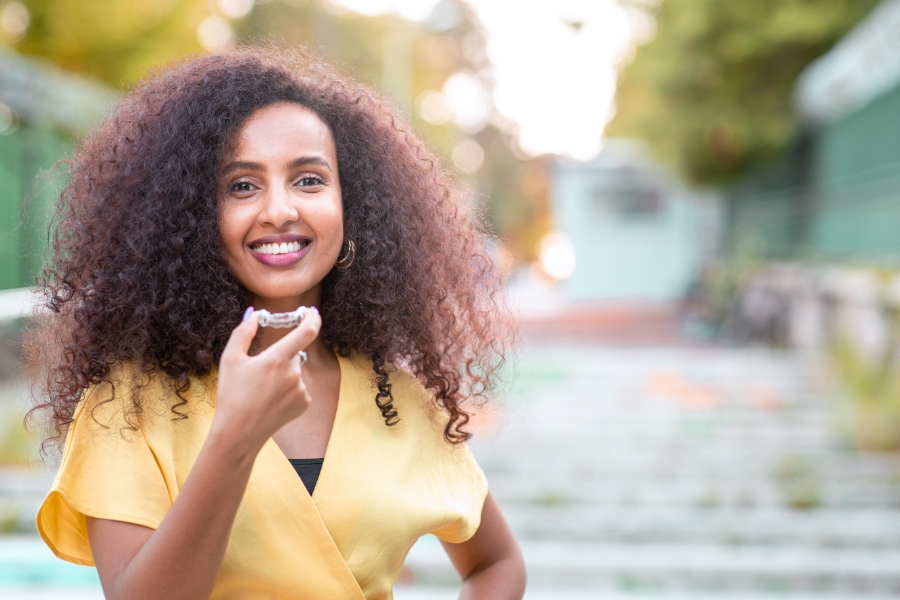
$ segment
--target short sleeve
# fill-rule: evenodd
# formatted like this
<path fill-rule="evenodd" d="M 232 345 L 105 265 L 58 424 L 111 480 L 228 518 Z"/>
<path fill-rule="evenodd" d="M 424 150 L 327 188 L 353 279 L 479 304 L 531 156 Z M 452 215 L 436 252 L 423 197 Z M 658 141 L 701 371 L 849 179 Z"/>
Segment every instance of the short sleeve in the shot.
<path fill-rule="evenodd" d="M 455 517 L 452 521 L 432 531 L 435 536 L 448 543 L 462 543 L 471 538 L 480 526 L 483 506 L 488 492 L 488 484 L 484 473 L 477 463 L 469 448 L 464 444 L 453 446 L 442 440 L 443 459 L 441 466 L 443 472 L 441 476 L 445 509 Z"/>
<path fill-rule="evenodd" d="M 59 558 L 77 564 L 94 566 L 86 529 L 86 516 L 132 523 L 152 528 L 158 527 L 172 503 L 163 473 L 142 429 L 127 429 L 122 414 L 122 401 L 101 402 L 98 398 L 97 388 L 88 391 L 78 408 L 67 435 L 61 463 L 53 484 L 37 515 L 37 528 L 42 538 Z M 117 386 L 116 397 L 122 396 Z"/>
<path fill-rule="evenodd" d="M 398 445 L 392 445 L 389 450 L 395 462 L 407 466 L 400 469 L 397 485 L 407 494 L 415 494 L 415 498 L 403 498 L 400 505 L 422 507 L 423 512 L 428 515 L 426 528 L 416 534 L 429 533 L 448 543 L 461 543 L 470 539 L 479 528 L 485 499 L 488 493 L 487 479 L 467 444 L 449 442 L 443 434 L 450 417 L 435 401 L 434 395 L 406 370 L 398 369 L 391 375 L 394 402 L 400 414 L 400 422 L 394 427 L 386 427 L 376 411 L 373 425 L 379 437 L 396 438 Z M 370 382 L 369 393 L 377 392 Z M 406 454 L 403 460 L 398 459 L 400 454 Z M 366 363 L 364 368 L 371 369 L 370 363 Z"/>

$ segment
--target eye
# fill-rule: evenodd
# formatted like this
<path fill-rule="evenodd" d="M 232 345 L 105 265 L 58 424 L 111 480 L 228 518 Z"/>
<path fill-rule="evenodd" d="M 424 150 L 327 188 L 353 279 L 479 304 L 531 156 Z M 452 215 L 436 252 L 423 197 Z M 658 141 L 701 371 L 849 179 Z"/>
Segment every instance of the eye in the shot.
<path fill-rule="evenodd" d="M 230 191 L 238 193 L 244 193 L 253 191 L 256 188 L 253 184 L 247 181 L 239 181 L 234 183 L 230 187 Z"/>
<path fill-rule="evenodd" d="M 317 175 L 309 174 L 310 175 L 305 175 L 300 178 L 297 183 L 300 187 L 314 187 L 324 185 L 324 180 Z"/>

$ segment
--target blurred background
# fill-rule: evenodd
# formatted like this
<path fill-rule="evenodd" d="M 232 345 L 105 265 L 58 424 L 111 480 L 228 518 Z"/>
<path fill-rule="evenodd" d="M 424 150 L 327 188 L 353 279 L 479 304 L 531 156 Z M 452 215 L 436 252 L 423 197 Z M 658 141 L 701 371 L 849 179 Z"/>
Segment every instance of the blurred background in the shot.
<path fill-rule="evenodd" d="M 36 443 L 21 425 L 27 405 L 18 339 L 28 317 L 28 290 L 45 256 L 49 210 L 63 170 L 55 166 L 112 104 L 146 73 L 187 55 L 270 39 L 307 46 L 359 80 L 382 90 L 456 172 L 464 201 L 482 210 L 496 235 L 495 251 L 521 319 L 525 342 L 498 402 L 477 415 L 472 445 L 521 542 L 529 568 L 529 598 L 890 598 L 900 592 L 900 0 L 0 0 L 0 432 L 0 594 L 4 598 L 101 598 L 95 571 L 56 561 L 36 537 L 33 516 L 53 476 L 53 466 L 37 462 Z M 425 537 L 412 550 L 394 592 L 398 600 L 454 598 L 459 583 L 435 538 Z"/>

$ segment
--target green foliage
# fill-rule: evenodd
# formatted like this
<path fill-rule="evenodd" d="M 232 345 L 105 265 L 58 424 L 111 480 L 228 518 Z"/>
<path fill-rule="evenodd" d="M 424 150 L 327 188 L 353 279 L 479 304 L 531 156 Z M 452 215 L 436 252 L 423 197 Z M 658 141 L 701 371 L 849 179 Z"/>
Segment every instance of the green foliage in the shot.
<path fill-rule="evenodd" d="M 713 183 L 729 180 L 743 173 L 749 166 L 773 160 L 796 135 L 798 126 L 791 107 L 792 86 L 805 65 L 826 52 L 880 1 L 878 0 L 756 0 L 747 3 L 730 0 L 664 0 L 656 10 L 657 35 L 649 44 L 638 48 L 633 62 L 625 67 L 620 78 L 616 115 L 606 132 L 611 136 L 629 136 L 647 139 L 658 158 L 675 167 L 695 183 Z"/>
<path fill-rule="evenodd" d="M 0 535 L 9 534 L 33 534 L 37 533 L 35 523 L 33 519 L 24 517 L 23 512 L 16 506 L 4 506 L 0 505 Z"/>
<path fill-rule="evenodd" d="M 900 451 L 900 366 L 896 357 L 897 333 L 895 329 L 888 352 L 878 359 L 866 358 L 851 341 L 845 338 L 838 339 L 831 347 L 831 360 L 836 369 L 850 402 L 850 435 L 855 445 L 861 449 L 871 451 L 893 452 Z"/>
<path fill-rule="evenodd" d="M 797 455 L 786 455 L 781 458 L 774 470 L 773 476 L 775 480 L 783 501 L 787 507 L 799 510 L 806 510 L 818 507 L 822 502 L 823 491 L 821 478 L 812 464 L 807 458 Z"/>
<path fill-rule="evenodd" d="M 36 457 L 36 442 L 25 429 L 23 423 L 23 415 L 16 413 L 9 413 L 5 414 L 0 413 L 0 465 L 9 466 L 28 466 Z"/>
<path fill-rule="evenodd" d="M 197 26 L 209 13 L 207 0 L 24 0 L 32 18 L 27 33 L 17 51 L 42 57 L 68 70 L 97 77 L 116 88 L 126 88 L 142 78 L 149 68 L 170 62 L 201 50 L 196 33 Z"/>

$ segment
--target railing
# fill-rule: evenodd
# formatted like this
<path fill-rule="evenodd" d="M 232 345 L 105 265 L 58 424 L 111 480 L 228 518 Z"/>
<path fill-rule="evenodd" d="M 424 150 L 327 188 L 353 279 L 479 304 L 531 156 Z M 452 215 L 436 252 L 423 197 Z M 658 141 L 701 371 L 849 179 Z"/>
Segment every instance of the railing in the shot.
<path fill-rule="evenodd" d="M 30 288 L 19 288 L 0 291 L 0 323 L 21 318 L 26 318 L 32 314 L 35 299 L 33 290 Z"/>

